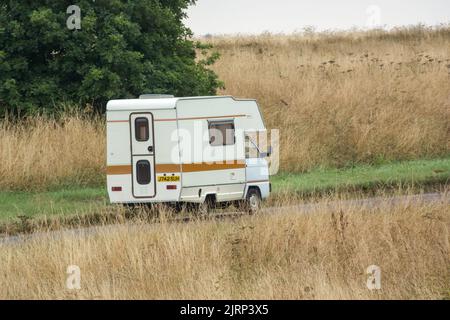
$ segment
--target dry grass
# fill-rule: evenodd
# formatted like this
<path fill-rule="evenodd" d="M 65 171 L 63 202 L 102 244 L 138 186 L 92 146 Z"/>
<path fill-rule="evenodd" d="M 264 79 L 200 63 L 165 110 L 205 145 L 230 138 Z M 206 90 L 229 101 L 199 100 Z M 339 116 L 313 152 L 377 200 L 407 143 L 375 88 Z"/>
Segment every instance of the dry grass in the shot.
<path fill-rule="evenodd" d="M 387 203 L 378 209 L 368 209 L 355 206 L 338 208 L 333 212 L 324 205 L 307 215 L 300 215 L 292 211 L 277 215 L 250 216 L 233 221 L 199 221 L 186 224 L 163 223 L 155 225 L 136 223 L 101 229 L 84 237 L 66 234 L 58 239 L 45 234 L 39 238 L 22 243 L 0 244 L 0 298 L 58 299 L 62 298 L 89 299 L 235 299 L 437 299 L 448 298 L 450 294 L 450 254 L 449 235 L 450 217 L 447 205 L 442 203 L 415 205 L 402 204 L 391 207 Z M 375 292 L 366 289 L 366 267 L 374 264 L 380 266 L 382 271 L 382 290 Z M 81 290 L 69 291 L 65 286 L 67 265 L 78 265 L 81 270 Z"/>
<path fill-rule="evenodd" d="M 87 117 L 80 114 L 70 114 L 57 120 L 47 117 L 36 117 L 17 122 L 5 120 L 0 121 L 0 189 L 23 189 L 47 187 L 57 185 L 73 183 L 79 185 L 98 183 L 99 179 L 103 179 L 106 150 L 106 141 L 104 121 L 101 117 Z"/>
<path fill-rule="evenodd" d="M 221 37 L 204 40 L 214 45 L 221 54 L 221 58 L 213 68 L 225 83 L 226 88 L 222 93 L 242 97 L 250 97 L 258 99 L 269 127 L 281 129 L 281 167 L 286 170 L 307 170 L 319 165 L 330 166 L 339 166 L 362 162 L 370 163 L 388 160 L 409 159 L 423 157 L 441 156 L 450 153 L 450 26 L 434 30 L 418 27 L 385 33 L 381 31 L 328 34 L 286 35 L 269 35 L 238 37 Z"/>
<path fill-rule="evenodd" d="M 417 28 L 387 34 L 378 32 L 320 35 L 265 35 L 252 37 L 220 38 L 209 39 L 223 56 L 214 67 L 227 88 L 221 93 L 259 99 L 268 127 L 281 129 L 281 171 L 304 171 L 319 166 L 343 166 L 356 163 L 373 163 L 383 161 L 438 157 L 450 154 L 450 27 L 433 31 Z M 105 128 L 103 119 L 88 120 L 86 116 L 77 114 L 66 116 L 57 121 L 43 117 L 12 123 L 4 120 L 0 121 L 0 189 L 27 189 L 66 183 L 87 184 L 102 182 L 105 164 Z"/>

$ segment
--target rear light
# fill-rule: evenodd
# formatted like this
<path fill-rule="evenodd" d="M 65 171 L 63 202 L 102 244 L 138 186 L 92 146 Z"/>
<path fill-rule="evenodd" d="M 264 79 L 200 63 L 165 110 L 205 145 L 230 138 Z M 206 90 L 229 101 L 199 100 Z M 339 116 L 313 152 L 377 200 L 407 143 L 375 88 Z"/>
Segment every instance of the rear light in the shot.
<path fill-rule="evenodd" d="M 176 190 L 177 188 L 177 186 L 175 185 L 168 185 L 166 186 L 167 190 Z"/>
<path fill-rule="evenodd" d="M 112 187 L 112 191 L 114 192 L 118 192 L 122 191 L 122 187 L 120 186 L 116 187 Z"/>

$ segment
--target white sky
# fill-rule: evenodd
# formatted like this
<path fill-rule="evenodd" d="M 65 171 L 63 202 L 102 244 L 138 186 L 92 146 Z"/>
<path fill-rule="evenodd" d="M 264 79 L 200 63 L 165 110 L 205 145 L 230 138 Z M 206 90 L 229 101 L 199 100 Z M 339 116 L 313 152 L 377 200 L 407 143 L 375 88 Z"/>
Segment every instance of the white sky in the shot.
<path fill-rule="evenodd" d="M 450 23 L 450 0 L 197 0 L 197 4 L 189 9 L 187 24 L 196 35 L 215 34 L 231 34 L 235 33 L 248 34 L 255 34 L 267 31 L 275 33 L 280 32 L 288 33 L 296 31 L 302 31 L 305 26 L 314 26 L 318 31 L 328 30 L 349 29 L 353 27 L 364 28 L 378 26 L 394 27 L 422 23 L 428 25 L 437 25 L 441 23 Z"/>

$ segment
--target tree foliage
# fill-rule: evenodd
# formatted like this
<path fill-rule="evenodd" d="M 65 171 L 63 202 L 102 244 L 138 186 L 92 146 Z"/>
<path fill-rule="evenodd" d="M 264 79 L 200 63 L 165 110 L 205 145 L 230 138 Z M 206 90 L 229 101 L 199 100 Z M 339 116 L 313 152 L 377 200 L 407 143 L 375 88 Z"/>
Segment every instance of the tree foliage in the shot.
<path fill-rule="evenodd" d="M 110 98 L 132 98 L 144 93 L 171 93 L 179 96 L 200 95 L 213 95 L 221 84 L 216 75 L 206 67 L 217 59 L 215 53 L 201 61 L 196 60 L 197 44 L 190 40 L 191 32 L 183 23 L 186 8 L 195 1 L 189 0 L 80 0 L 76 1 L 81 10 L 81 30 L 70 30 L 65 24 L 72 14 L 65 12 L 72 2 L 57 0 L 30 0 L 16 1 L 0 0 L 0 108 L 7 109 L 17 112 L 56 108 L 59 103 L 90 104 L 101 110 Z"/>

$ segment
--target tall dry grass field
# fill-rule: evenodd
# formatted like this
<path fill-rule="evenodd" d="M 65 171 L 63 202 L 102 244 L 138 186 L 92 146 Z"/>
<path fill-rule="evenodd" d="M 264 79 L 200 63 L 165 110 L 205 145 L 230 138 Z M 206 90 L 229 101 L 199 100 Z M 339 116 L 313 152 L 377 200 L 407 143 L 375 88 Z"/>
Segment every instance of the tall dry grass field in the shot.
<path fill-rule="evenodd" d="M 450 254 L 449 235 L 450 217 L 446 203 L 390 205 L 387 201 L 377 209 L 339 205 L 331 212 L 326 203 L 309 214 L 299 214 L 292 210 L 278 215 L 249 216 L 236 220 L 218 220 L 196 221 L 188 224 L 176 223 L 165 223 L 150 225 L 138 222 L 100 228 L 83 236 L 67 233 L 57 236 L 44 233 L 33 239 L 23 242 L 0 244 L 0 298 L 9 299 L 110 299 L 336 299 L 441 299 L 450 297 Z M 366 270 L 371 264 L 381 267 L 381 291 L 369 291 L 366 286 L 368 277 Z M 66 289 L 68 265 L 79 265 L 81 273 L 81 290 Z"/>
<path fill-rule="evenodd" d="M 380 31 L 328 34 L 284 35 L 270 35 L 235 37 L 220 37 L 203 40 L 214 45 L 222 57 L 213 67 L 227 87 L 220 93 L 259 99 L 268 127 L 281 129 L 281 165 L 283 170 L 307 170 L 319 165 L 339 166 L 361 162 L 373 162 L 445 155 L 450 153 L 450 28 L 441 28 L 433 31 L 420 27 L 389 32 Z"/>
<path fill-rule="evenodd" d="M 53 185 L 68 184 L 82 185 L 96 183 L 102 178 L 104 173 L 106 149 L 106 141 L 104 119 L 88 117 L 78 114 L 70 114 L 57 120 L 47 117 L 35 117 L 17 122 L 6 120 L 0 121 L 0 189 L 17 189 L 26 190 L 32 188 L 46 188 Z"/>
<path fill-rule="evenodd" d="M 319 166 L 343 166 L 356 163 L 374 163 L 387 160 L 397 160 L 450 155 L 450 27 L 431 32 L 420 27 L 388 33 L 382 32 L 306 35 L 266 35 L 251 37 L 226 37 L 203 40 L 212 43 L 223 56 L 213 67 L 227 87 L 220 93 L 258 99 L 268 126 L 281 131 L 281 170 L 304 171 Z M 0 189 L 17 189 L 38 188 L 55 184 L 87 184 L 102 181 L 105 164 L 105 122 L 99 118 L 92 119 L 82 114 L 72 113 L 57 120 L 39 117 L 17 122 L 0 120 Z"/>

